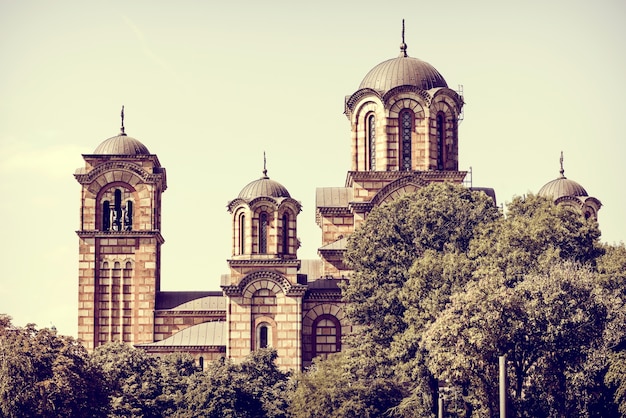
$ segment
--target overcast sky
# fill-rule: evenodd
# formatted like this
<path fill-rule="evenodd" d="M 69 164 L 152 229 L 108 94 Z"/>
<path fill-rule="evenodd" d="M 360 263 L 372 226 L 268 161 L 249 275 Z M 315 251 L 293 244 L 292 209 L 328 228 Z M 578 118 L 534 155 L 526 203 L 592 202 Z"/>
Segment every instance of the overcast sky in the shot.
<path fill-rule="evenodd" d="M 8 313 L 19 326 L 31 322 L 43 327 L 54 324 L 62 334 L 77 335 L 77 268 L 80 186 L 72 175 L 99 143 L 119 132 L 121 105 L 125 105 L 125 131 L 145 144 L 167 170 L 168 189 L 163 196 L 162 290 L 219 290 L 219 276 L 226 272 L 231 243 L 230 218 L 225 206 L 247 183 L 260 177 L 266 150 L 269 177 L 282 183 L 304 207 L 298 219 L 298 234 L 302 241 L 299 258 L 314 258 L 322 237 L 314 216 L 315 187 L 343 186 L 350 163 L 350 126 L 343 112 L 345 96 L 355 92 L 366 73 L 377 64 L 398 55 L 403 17 L 406 21 L 408 55 L 427 61 L 440 71 L 452 89 L 462 85 L 466 104 L 459 131 L 460 169 L 473 169 L 473 185 L 495 188 L 499 204 L 534 191 L 559 175 L 559 153 L 564 152 L 565 174 L 603 202 L 599 217 L 603 241 L 614 243 L 626 240 L 624 181 L 626 177 L 624 123 L 626 112 L 626 9 L 621 1 L 338 1 L 18 1 L 0 0 L 0 313 Z"/>

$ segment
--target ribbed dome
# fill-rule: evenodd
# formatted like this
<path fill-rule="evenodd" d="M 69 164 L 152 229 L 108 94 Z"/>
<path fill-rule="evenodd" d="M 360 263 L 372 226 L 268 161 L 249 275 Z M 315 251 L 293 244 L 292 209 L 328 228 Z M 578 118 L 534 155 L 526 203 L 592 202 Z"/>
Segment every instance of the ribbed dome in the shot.
<path fill-rule="evenodd" d="M 399 57 L 382 62 L 369 71 L 360 84 L 359 89 L 370 88 L 379 91 L 387 92 L 395 87 L 406 85 L 415 86 L 420 88 L 426 90 L 438 87 L 447 87 L 447 83 L 443 77 L 433 66 L 428 63 L 415 58 L 409 57 L 402 53 Z"/>
<path fill-rule="evenodd" d="M 563 176 L 558 178 L 547 183 L 539 190 L 538 195 L 556 200 L 557 199 L 564 196 L 588 196 L 587 191 L 578 183 Z"/>
<path fill-rule="evenodd" d="M 287 189 L 281 184 L 264 175 L 263 177 L 248 184 L 242 189 L 238 196 L 240 198 L 248 200 L 263 196 L 277 198 L 289 198 L 291 197 Z"/>
<path fill-rule="evenodd" d="M 146 146 L 144 145 L 138 140 L 132 137 L 128 136 L 124 132 L 118 135 L 107 139 L 100 144 L 92 154 L 105 155 L 150 155 L 150 153 Z"/>

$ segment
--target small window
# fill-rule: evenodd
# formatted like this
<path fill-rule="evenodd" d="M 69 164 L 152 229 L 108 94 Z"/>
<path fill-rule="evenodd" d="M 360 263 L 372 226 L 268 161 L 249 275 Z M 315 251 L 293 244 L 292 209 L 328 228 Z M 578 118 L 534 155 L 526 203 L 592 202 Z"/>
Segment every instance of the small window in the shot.
<path fill-rule="evenodd" d="M 199 366 L 200 370 L 204 370 L 204 360 L 203 356 L 200 356 L 198 360 L 199 360 Z"/>
<path fill-rule="evenodd" d="M 269 346 L 268 339 L 268 327 L 265 325 L 261 325 L 260 329 L 259 330 L 259 348 L 266 348 Z"/>
<path fill-rule="evenodd" d="M 133 202 L 129 200 L 129 201 L 126 202 L 125 207 L 123 211 L 124 216 L 123 218 L 124 226 L 124 230 L 129 231 L 133 230 L 132 229 L 133 209 Z"/>
<path fill-rule="evenodd" d="M 120 189 L 116 189 L 114 193 L 114 199 L 113 224 L 113 230 L 118 231 L 122 230 L 122 208 L 121 195 L 122 193 Z"/>
<path fill-rule="evenodd" d="M 266 322 L 262 322 L 257 326 L 256 333 L 256 337 L 255 348 L 258 349 L 267 348 L 272 346 L 272 329 L 271 325 Z"/>

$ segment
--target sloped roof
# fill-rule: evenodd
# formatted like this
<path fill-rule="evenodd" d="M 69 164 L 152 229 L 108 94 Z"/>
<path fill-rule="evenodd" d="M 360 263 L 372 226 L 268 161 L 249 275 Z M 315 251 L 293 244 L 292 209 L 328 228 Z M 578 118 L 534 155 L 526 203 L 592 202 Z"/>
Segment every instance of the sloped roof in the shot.
<path fill-rule="evenodd" d="M 138 345 L 138 347 L 196 347 L 201 346 L 205 347 L 214 346 L 225 346 L 227 339 L 227 323 L 224 321 L 214 321 L 212 322 L 206 322 L 186 328 L 163 340 L 152 343 Z"/>

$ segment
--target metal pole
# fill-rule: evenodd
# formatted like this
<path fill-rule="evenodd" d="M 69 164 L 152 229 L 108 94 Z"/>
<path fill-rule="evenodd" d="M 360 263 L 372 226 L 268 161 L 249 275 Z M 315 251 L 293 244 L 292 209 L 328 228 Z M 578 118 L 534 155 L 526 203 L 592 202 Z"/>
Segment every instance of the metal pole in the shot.
<path fill-rule="evenodd" d="M 507 418 L 506 403 L 506 355 L 501 355 L 503 356 L 499 356 L 499 394 L 500 418 Z"/>
<path fill-rule="evenodd" d="M 443 413 L 444 405 L 444 400 L 442 394 L 440 393 L 438 397 L 438 418 L 443 418 L 444 416 L 444 411 Z M 439 388 L 440 390 L 442 389 L 440 388 Z"/>

